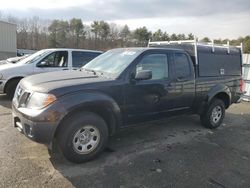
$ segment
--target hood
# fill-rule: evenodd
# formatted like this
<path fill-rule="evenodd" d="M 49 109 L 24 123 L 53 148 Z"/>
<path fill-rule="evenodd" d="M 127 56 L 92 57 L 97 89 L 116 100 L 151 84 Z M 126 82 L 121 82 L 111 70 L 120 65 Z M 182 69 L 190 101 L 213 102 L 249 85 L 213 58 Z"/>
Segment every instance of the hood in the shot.
<path fill-rule="evenodd" d="M 5 64 L 0 64 L 0 74 L 2 74 L 4 79 L 8 80 L 9 79 L 13 77 L 14 76 L 19 77 L 23 77 L 31 73 L 32 71 L 33 73 L 33 69 L 28 66 L 33 66 L 30 64 L 25 64 L 15 63 L 17 64 L 11 63 L 7 63 Z M 28 67 L 30 68 L 27 68 Z"/>
<path fill-rule="evenodd" d="M 82 71 L 76 70 L 64 70 L 66 71 L 61 71 L 53 72 L 38 74 L 26 77 L 22 79 L 21 83 L 20 83 L 22 87 L 30 91 L 34 91 L 48 93 L 48 92 L 52 93 L 56 95 L 62 95 L 69 92 L 78 91 L 89 86 L 92 86 L 93 83 L 100 83 L 106 81 L 110 81 L 111 79 L 100 76 L 94 75 L 93 73 L 89 72 Z"/>
<path fill-rule="evenodd" d="M 6 60 L 1 60 L 0 63 L 0 65 L 7 64 L 9 62 Z"/>
<path fill-rule="evenodd" d="M 0 71 L 4 71 L 8 69 L 15 68 L 23 65 L 21 64 L 15 64 L 7 61 L 3 61 L 3 62 L 4 63 L 0 62 Z"/>

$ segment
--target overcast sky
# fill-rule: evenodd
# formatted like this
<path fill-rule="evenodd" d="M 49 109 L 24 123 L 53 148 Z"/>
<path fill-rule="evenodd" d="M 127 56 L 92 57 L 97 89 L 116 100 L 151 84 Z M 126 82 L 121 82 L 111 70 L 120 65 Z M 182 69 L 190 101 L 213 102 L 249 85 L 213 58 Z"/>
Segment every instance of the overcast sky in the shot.
<path fill-rule="evenodd" d="M 0 11 L 5 14 L 10 14 L 17 17 L 26 17 L 39 16 L 40 18 L 53 19 L 69 19 L 73 17 L 81 18 L 85 23 L 89 23 L 95 20 L 103 20 L 120 24 L 126 24 L 132 29 L 139 27 L 145 26 L 152 31 L 154 31 L 159 28 L 168 32 L 169 33 L 193 33 L 199 37 L 207 36 L 211 38 L 236 38 L 240 36 L 250 35 L 250 0 L 40 0 L 5 0 L 0 2 Z"/>

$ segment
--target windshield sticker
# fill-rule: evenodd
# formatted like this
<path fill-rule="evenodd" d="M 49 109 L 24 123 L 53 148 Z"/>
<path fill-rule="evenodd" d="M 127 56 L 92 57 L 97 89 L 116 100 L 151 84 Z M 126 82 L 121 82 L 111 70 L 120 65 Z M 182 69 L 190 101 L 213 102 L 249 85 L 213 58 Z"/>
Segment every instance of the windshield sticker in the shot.
<path fill-rule="evenodd" d="M 131 56 L 135 54 L 137 52 L 133 51 L 125 51 L 120 55 L 124 56 L 127 55 Z"/>

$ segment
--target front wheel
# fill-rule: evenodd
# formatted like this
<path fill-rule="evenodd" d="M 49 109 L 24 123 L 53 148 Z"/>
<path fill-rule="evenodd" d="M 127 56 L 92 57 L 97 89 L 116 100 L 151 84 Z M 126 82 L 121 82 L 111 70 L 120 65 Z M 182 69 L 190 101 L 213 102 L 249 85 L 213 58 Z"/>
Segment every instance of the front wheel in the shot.
<path fill-rule="evenodd" d="M 93 113 L 87 112 L 84 112 L 74 115 L 66 120 L 63 124 L 59 131 L 58 136 L 59 145 L 65 157 L 71 162 L 80 163 L 88 161 L 94 158 L 99 154 L 100 154 L 105 147 L 108 139 L 108 129 L 106 124 L 104 120 L 99 116 Z"/>
<path fill-rule="evenodd" d="M 12 99 L 14 96 L 15 91 L 18 84 L 20 80 L 18 79 L 13 79 L 15 80 L 11 80 L 8 84 L 7 82 L 6 91 L 7 97 L 10 99 Z"/>
<path fill-rule="evenodd" d="M 202 125 L 203 125 L 208 128 L 212 129 L 216 128 L 220 126 L 224 118 L 225 114 L 225 105 L 223 101 L 219 99 L 214 99 L 207 108 L 203 114 L 201 114 L 200 118 Z"/>

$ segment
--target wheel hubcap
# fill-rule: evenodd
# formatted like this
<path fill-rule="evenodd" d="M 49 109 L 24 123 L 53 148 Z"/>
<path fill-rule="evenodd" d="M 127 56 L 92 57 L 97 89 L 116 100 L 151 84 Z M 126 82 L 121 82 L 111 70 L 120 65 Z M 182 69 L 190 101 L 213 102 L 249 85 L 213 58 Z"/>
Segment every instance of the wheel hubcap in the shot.
<path fill-rule="evenodd" d="M 218 123 L 220 120 L 222 116 L 222 108 L 219 106 L 218 106 L 214 107 L 214 109 L 212 111 L 212 113 L 211 118 L 214 123 Z"/>
<path fill-rule="evenodd" d="M 87 154 L 94 150 L 98 145 L 100 140 L 100 134 L 99 130 L 95 127 L 91 125 L 86 125 L 79 129 L 75 134 L 73 138 L 73 147 L 76 152 L 82 154 Z"/>

